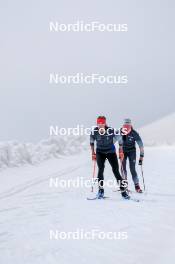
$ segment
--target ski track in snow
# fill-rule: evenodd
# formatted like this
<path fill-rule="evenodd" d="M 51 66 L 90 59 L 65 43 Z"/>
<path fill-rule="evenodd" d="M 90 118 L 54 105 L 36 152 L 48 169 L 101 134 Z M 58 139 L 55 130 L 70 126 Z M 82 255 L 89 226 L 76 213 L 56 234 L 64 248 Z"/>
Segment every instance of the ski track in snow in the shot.
<path fill-rule="evenodd" d="M 174 189 L 175 183 L 174 173 L 175 169 L 174 158 L 175 147 L 160 147 L 155 148 L 146 148 L 146 155 L 144 163 L 144 169 L 145 181 L 147 192 L 141 195 L 133 192 L 132 196 L 136 198 L 140 198 L 141 202 L 126 201 L 122 200 L 119 192 L 113 192 L 112 189 L 105 189 L 105 195 L 110 197 L 110 199 L 93 201 L 86 201 L 87 197 L 95 194 L 91 194 L 90 189 L 84 188 L 72 188 L 68 189 L 49 187 L 49 178 L 72 179 L 83 177 L 88 180 L 92 173 L 92 166 L 89 155 L 89 152 L 62 159 L 57 159 L 44 162 L 38 166 L 27 166 L 19 168 L 9 169 L 0 173 L 1 182 L 0 191 L 0 264 L 10 264 L 14 263 L 23 264 L 57 263 L 61 264 L 74 263 L 82 263 L 87 264 L 92 263 L 99 264 L 112 263 L 126 264 L 169 263 L 175 256 L 174 250 L 175 240 L 175 193 Z M 77 228 L 89 231 L 96 228 L 105 232 L 111 231 L 122 232 L 127 232 L 128 236 L 128 240 L 49 240 L 49 230 L 76 231 Z M 105 179 L 113 177 L 110 167 L 106 162 Z M 130 179 L 129 186 L 133 191 L 133 185 Z M 139 175 L 140 173 L 139 166 L 137 168 Z M 140 183 L 142 184 L 141 176 Z"/>

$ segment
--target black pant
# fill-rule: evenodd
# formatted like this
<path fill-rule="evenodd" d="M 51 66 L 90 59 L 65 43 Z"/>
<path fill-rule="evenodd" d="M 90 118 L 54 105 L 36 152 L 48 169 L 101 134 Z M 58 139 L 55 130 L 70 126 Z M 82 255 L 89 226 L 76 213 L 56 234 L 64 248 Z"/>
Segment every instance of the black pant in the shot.
<path fill-rule="evenodd" d="M 130 170 L 132 177 L 133 181 L 135 185 L 139 184 L 139 181 L 135 166 L 136 164 L 136 150 L 131 150 L 133 151 L 124 152 L 124 159 L 122 163 L 123 167 L 123 171 L 126 179 L 127 179 L 127 172 L 126 168 L 127 158 L 129 159 L 129 164 Z"/>
<path fill-rule="evenodd" d="M 104 175 L 103 176 L 105 164 L 105 161 L 107 158 L 112 168 L 112 170 L 116 179 L 120 186 L 120 190 L 122 191 L 126 189 L 126 180 L 124 183 L 123 180 L 124 180 L 120 174 L 119 169 L 117 155 L 116 153 L 108 153 L 106 154 L 101 152 L 97 152 L 96 155 L 97 162 L 98 168 L 98 176 L 99 188 L 102 189 L 103 189 Z"/>

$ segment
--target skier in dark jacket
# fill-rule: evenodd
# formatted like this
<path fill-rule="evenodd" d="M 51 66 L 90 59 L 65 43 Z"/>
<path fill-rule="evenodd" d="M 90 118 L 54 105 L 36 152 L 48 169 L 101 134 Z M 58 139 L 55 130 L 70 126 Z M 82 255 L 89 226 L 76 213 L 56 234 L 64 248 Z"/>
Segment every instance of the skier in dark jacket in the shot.
<path fill-rule="evenodd" d="M 144 148 L 142 140 L 138 133 L 134 130 L 132 126 L 131 122 L 132 121 L 128 118 L 124 120 L 124 125 L 123 123 L 122 131 L 126 130 L 125 131 L 124 135 L 122 137 L 122 145 L 120 142 L 120 145 L 123 151 L 123 154 L 121 150 L 120 153 L 120 158 L 122 162 L 122 169 L 126 180 L 127 178 L 127 174 L 126 165 L 127 159 L 129 159 L 130 173 L 131 171 L 133 181 L 135 186 L 135 190 L 139 193 L 142 193 L 142 191 L 139 184 L 139 179 L 136 170 L 135 166 L 136 164 L 136 149 L 135 142 L 138 144 L 140 151 L 139 165 L 142 165 L 143 160 L 144 156 Z"/>
<path fill-rule="evenodd" d="M 105 161 L 107 158 L 111 166 L 115 177 L 120 186 L 121 194 L 125 199 L 129 199 L 130 197 L 126 191 L 127 187 L 127 182 L 122 177 L 119 172 L 118 160 L 114 143 L 118 140 L 121 140 L 121 136 L 117 135 L 116 131 L 112 128 L 107 126 L 106 123 L 106 118 L 103 116 L 99 116 L 97 119 L 97 125 L 91 133 L 90 138 L 90 142 L 92 153 L 92 160 L 97 160 L 98 170 L 98 176 L 99 190 L 97 196 L 99 199 L 104 197 L 104 190 L 103 186 L 104 178 L 103 174 L 104 170 Z M 94 144 L 96 141 L 96 153 L 95 151 Z"/>

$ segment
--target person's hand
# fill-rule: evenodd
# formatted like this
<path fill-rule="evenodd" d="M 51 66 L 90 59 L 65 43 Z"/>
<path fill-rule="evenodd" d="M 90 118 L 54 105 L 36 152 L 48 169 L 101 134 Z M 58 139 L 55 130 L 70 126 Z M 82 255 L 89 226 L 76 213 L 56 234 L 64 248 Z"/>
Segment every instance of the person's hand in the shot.
<path fill-rule="evenodd" d="M 143 164 L 143 157 L 141 156 L 140 155 L 139 162 L 138 164 L 141 165 Z"/>
<path fill-rule="evenodd" d="M 121 161 L 122 162 L 124 158 L 124 154 L 123 151 L 119 151 L 119 158 Z"/>
<path fill-rule="evenodd" d="M 92 152 L 92 160 L 95 161 L 96 159 L 96 153 L 94 152 Z"/>

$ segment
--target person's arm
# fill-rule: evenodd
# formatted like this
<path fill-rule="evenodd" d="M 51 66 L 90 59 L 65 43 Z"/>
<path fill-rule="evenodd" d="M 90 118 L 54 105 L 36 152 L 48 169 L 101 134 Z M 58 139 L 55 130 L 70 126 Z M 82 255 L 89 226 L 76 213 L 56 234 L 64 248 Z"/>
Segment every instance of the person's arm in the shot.
<path fill-rule="evenodd" d="M 94 131 L 92 131 L 90 135 L 90 144 L 92 155 L 92 160 L 95 160 L 96 158 L 95 147 L 94 149 L 95 138 Z"/>
<path fill-rule="evenodd" d="M 90 145 L 91 147 L 92 154 L 95 154 L 94 144 L 92 145 L 93 144 Z"/>
<path fill-rule="evenodd" d="M 140 150 L 140 154 L 139 165 L 142 165 L 142 163 L 144 156 L 144 147 L 143 142 L 139 134 L 135 131 L 133 132 L 135 132 L 134 137 L 135 135 L 135 139 L 138 145 Z"/>
<path fill-rule="evenodd" d="M 121 134 L 120 137 L 118 141 L 119 145 L 119 158 L 121 161 L 122 162 L 124 158 L 123 145 L 123 139 Z"/>

